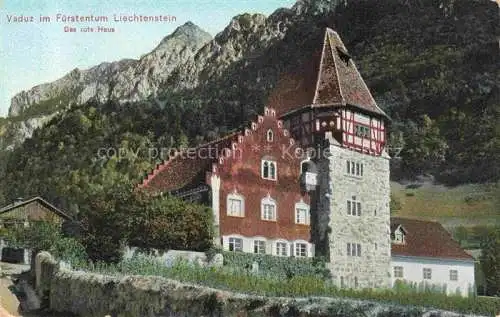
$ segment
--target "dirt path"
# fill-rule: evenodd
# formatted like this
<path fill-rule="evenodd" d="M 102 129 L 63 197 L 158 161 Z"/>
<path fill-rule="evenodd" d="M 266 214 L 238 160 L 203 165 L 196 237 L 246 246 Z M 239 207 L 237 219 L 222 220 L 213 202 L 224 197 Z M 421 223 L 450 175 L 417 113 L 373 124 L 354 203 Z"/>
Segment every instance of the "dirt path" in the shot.
<path fill-rule="evenodd" d="M 7 317 L 18 317 L 22 316 L 19 312 L 20 304 L 19 300 L 15 294 L 12 291 L 13 286 L 12 277 L 21 273 L 29 269 L 29 266 L 25 265 L 12 264 L 8 263 L 0 262 L 0 317 L 6 316 Z"/>
<path fill-rule="evenodd" d="M 9 287 L 13 284 L 10 278 L 1 278 L 0 281 L 0 316 L 4 316 L 8 317 L 13 316 L 21 316 L 18 312 L 19 305 L 19 301 L 17 297 L 12 293 Z"/>

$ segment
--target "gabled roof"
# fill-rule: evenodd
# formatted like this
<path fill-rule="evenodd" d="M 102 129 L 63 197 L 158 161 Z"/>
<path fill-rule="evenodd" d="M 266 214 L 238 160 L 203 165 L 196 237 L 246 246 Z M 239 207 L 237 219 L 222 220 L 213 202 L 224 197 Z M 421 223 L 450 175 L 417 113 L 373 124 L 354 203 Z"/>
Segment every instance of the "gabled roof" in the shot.
<path fill-rule="evenodd" d="M 178 189 L 195 182 L 201 182 L 205 180 L 205 172 L 211 170 L 212 165 L 221 155 L 224 150 L 231 147 L 231 143 L 237 139 L 239 132 L 232 133 L 214 141 L 201 145 L 190 151 L 197 154 L 190 157 L 187 151 L 182 151 L 178 152 L 172 157 L 160 164 L 150 173 L 147 176 L 138 187 L 141 188 L 146 188 L 153 191 L 168 192 Z"/>
<path fill-rule="evenodd" d="M 425 221 L 405 218 L 391 217 L 391 235 L 397 228 L 402 227 L 407 231 L 404 244 L 392 244 L 391 252 L 393 256 L 404 256 L 427 257 L 446 259 L 469 260 L 474 260 L 472 256 L 465 252 L 440 223 L 437 222 Z"/>
<path fill-rule="evenodd" d="M 391 233 L 393 233 L 397 231 L 399 229 L 401 229 L 405 235 L 406 234 L 408 233 L 408 232 L 406 228 L 402 225 L 398 223 L 392 223 L 391 221 Z"/>
<path fill-rule="evenodd" d="M 313 54 L 309 60 L 292 72 L 286 74 L 281 77 L 276 87 L 268 98 L 268 106 L 276 108 L 279 117 L 291 112 L 306 107 L 334 107 L 351 106 L 375 114 L 389 118 L 377 105 L 367 86 L 362 78 L 345 46 L 337 33 L 328 27 L 325 32 L 322 49 Z"/>
<path fill-rule="evenodd" d="M 10 211 L 33 202 L 37 202 L 39 203 L 48 209 L 52 211 L 61 217 L 67 219 L 67 220 L 71 220 L 72 218 L 64 212 L 45 200 L 41 197 L 37 196 L 26 200 L 18 201 L 15 202 L 1 208 L 0 209 L 0 214 L 2 214 Z"/>

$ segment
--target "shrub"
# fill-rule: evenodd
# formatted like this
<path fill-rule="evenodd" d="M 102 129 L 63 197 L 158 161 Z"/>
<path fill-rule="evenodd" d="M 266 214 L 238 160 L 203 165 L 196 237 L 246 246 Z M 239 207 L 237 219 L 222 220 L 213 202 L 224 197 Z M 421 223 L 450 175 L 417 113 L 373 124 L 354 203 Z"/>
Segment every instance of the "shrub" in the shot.
<path fill-rule="evenodd" d="M 283 257 L 279 257 L 266 254 L 255 254 L 239 252 L 223 252 L 224 260 L 224 265 L 237 270 L 240 269 L 250 268 L 255 261 L 259 264 L 259 274 L 269 276 L 273 276 L 284 279 L 290 279 L 296 276 L 309 276 L 323 278 L 330 278 L 330 272 L 325 266 L 324 260 L 316 258 L 305 258 Z"/>
<path fill-rule="evenodd" d="M 401 210 L 402 206 L 400 199 L 393 194 L 391 192 L 390 199 L 390 212 L 391 214 L 397 211 Z"/>
<path fill-rule="evenodd" d="M 410 184 L 406 186 L 406 189 L 417 189 L 421 187 L 423 185 L 419 184 Z"/>
<path fill-rule="evenodd" d="M 77 240 L 73 238 L 64 236 L 59 226 L 55 223 L 41 221 L 31 223 L 29 227 L 21 227 L 6 231 L 6 238 L 12 246 L 32 249 L 35 254 L 41 251 L 47 251 L 56 257 L 72 261 L 82 261 L 88 258 L 85 251 L 85 247 Z"/>

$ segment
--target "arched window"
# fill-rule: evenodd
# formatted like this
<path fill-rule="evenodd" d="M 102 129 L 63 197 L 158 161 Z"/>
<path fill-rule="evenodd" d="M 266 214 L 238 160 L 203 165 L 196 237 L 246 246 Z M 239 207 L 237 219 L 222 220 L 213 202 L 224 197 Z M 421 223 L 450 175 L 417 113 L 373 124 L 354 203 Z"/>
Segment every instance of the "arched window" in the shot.
<path fill-rule="evenodd" d="M 261 200 L 261 219 L 264 220 L 272 221 L 276 221 L 277 217 L 277 210 L 276 201 L 269 196 L 266 197 Z"/>
<path fill-rule="evenodd" d="M 240 195 L 235 192 L 233 192 L 227 196 L 227 215 L 229 216 L 240 217 L 244 217 L 245 215 L 245 211 L 244 196 Z"/>
<path fill-rule="evenodd" d="M 272 180 L 276 180 L 277 176 L 277 168 L 276 163 L 275 161 L 267 160 L 262 160 L 261 168 L 261 172 L 262 178 Z"/>
<path fill-rule="evenodd" d="M 298 224 L 309 225 L 310 221 L 309 212 L 310 209 L 308 204 L 304 203 L 303 199 L 301 201 L 295 204 L 295 223 Z"/>
<path fill-rule="evenodd" d="M 273 142 L 273 132 L 270 128 L 267 132 L 267 141 L 269 142 Z"/>

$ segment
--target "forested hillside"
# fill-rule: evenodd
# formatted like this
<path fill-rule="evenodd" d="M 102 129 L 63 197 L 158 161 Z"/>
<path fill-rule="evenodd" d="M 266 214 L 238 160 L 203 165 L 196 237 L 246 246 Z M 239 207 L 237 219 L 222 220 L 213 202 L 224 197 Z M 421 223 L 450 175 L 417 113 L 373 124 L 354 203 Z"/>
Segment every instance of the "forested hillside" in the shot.
<path fill-rule="evenodd" d="M 91 101 L 73 106 L 56 115 L 43 128 L 35 130 L 33 137 L 13 150 L 0 153 L 0 205 L 19 196 L 41 195 L 72 212 L 78 212 L 78 206 L 88 198 L 89 190 L 125 181 L 137 182 L 159 159 L 148 155 L 148 147 L 179 147 L 211 140 L 241 126 L 262 110 L 280 75 L 295 68 L 320 47 L 325 25 L 338 31 L 378 103 L 393 119 L 391 127 L 391 149 L 402 148 L 399 164 L 395 164 L 392 174 L 395 179 L 431 174 L 439 181 L 451 185 L 475 182 L 494 182 L 500 179 L 500 69 L 498 38 L 500 33 L 498 4 L 489 0 L 421 1 L 388 0 L 384 2 L 369 0 L 343 2 L 333 10 L 334 1 L 299 1 L 293 10 L 279 10 L 266 20 L 258 16 L 242 15 L 233 19 L 230 26 L 214 39 L 231 46 L 236 57 L 222 59 L 215 55 L 196 65 L 196 57 L 213 47 L 208 44 L 187 65 L 179 65 L 159 87 L 155 96 L 137 102 Z M 108 158 L 100 154 L 107 148 L 129 148 L 128 156 Z M 7 127 L 16 117 L 0 120 L 0 140 Z M 275 28 L 282 28 L 283 38 L 269 36 Z M 265 38 L 262 45 L 255 44 L 259 37 Z"/>

